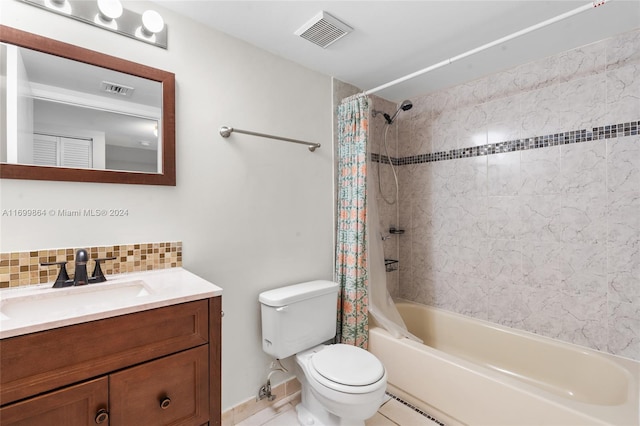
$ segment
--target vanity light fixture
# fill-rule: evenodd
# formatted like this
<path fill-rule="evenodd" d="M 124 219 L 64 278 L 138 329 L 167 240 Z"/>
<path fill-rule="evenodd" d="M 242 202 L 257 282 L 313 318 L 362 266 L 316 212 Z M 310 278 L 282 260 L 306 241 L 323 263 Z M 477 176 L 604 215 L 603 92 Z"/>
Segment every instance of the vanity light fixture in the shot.
<path fill-rule="evenodd" d="M 87 23 L 94 26 L 104 29 L 160 47 L 167 49 L 168 30 L 163 18 L 156 10 L 148 10 L 141 14 L 125 9 L 120 0 L 21 0 L 22 2 Z"/>
<path fill-rule="evenodd" d="M 44 0 L 44 6 L 55 11 L 58 13 L 69 15 L 71 14 L 72 10 L 71 6 L 68 0 Z"/>
<path fill-rule="evenodd" d="M 114 30 L 118 29 L 117 20 L 121 15 L 122 17 L 123 9 L 122 3 L 118 0 L 97 0 L 98 12 L 95 16 L 94 23 L 101 25 L 106 26 Z"/>
<path fill-rule="evenodd" d="M 156 34 L 163 30 L 165 25 L 162 17 L 157 11 L 153 10 L 146 10 L 142 15 L 142 25 L 137 28 L 135 33 L 136 37 L 150 41 L 155 43 Z"/>
<path fill-rule="evenodd" d="M 164 27 L 164 21 L 161 15 L 157 12 L 153 10 L 147 10 L 142 14 L 143 32 L 147 35 L 154 34 L 160 32 Z"/>

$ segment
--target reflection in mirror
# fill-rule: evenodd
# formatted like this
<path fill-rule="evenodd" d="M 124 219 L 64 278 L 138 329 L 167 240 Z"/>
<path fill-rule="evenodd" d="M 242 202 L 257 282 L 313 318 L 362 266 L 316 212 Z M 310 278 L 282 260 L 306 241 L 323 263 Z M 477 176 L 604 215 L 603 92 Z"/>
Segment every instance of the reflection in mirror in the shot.
<path fill-rule="evenodd" d="M 152 173 L 161 173 L 158 162 L 162 104 L 162 87 L 161 83 L 19 47 L 3 44 L 0 60 L 6 65 L 6 99 L 7 111 L 15 110 L 20 113 L 9 115 L 0 142 L 2 161 L 6 163 L 116 170 Z"/>
<path fill-rule="evenodd" d="M 31 34 L 0 25 L 0 177 L 10 178 L 175 185 L 174 74 Z"/>
<path fill-rule="evenodd" d="M 73 105 L 37 99 L 34 103 L 33 156 L 29 162 L 26 158 L 22 163 L 35 165 L 89 168 L 154 173 L 160 172 L 158 158 L 159 153 L 158 146 L 159 130 L 158 119 L 142 117 Z M 41 136 L 87 140 L 87 159 L 71 157 L 72 162 L 68 163 L 59 143 L 56 157 L 37 155 L 52 150 L 47 144 L 43 145 L 37 142 Z M 21 141 L 18 146 L 26 145 Z"/>

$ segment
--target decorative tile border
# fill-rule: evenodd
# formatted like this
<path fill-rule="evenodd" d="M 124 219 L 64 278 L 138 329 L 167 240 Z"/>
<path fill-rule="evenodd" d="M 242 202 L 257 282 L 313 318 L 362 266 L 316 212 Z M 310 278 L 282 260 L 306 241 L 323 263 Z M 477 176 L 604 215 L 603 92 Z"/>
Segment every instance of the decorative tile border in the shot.
<path fill-rule="evenodd" d="M 116 259 L 107 261 L 101 264 L 103 272 L 107 275 L 177 267 L 182 266 L 182 242 L 161 242 L 95 247 L 87 247 L 90 259 L 110 257 L 116 257 Z M 56 249 L 20 252 L 0 253 L 0 288 L 4 288 L 53 282 L 58 274 L 58 266 L 41 266 L 40 263 L 67 261 L 67 271 L 72 277 L 75 266 L 75 248 Z M 93 271 L 93 262 L 89 261 L 88 272 Z"/>
<path fill-rule="evenodd" d="M 417 155 L 399 158 L 391 157 L 391 163 L 396 166 L 431 162 L 473 157 L 502 153 L 526 150 L 598 140 L 602 140 L 625 136 L 631 136 L 640 134 L 640 121 L 608 125 L 594 128 L 590 131 L 585 129 L 547 135 L 488 144 L 478 146 Z M 389 157 L 383 155 L 372 153 L 370 158 L 375 162 L 389 162 Z"/>
<path fill-rule="evenodd" d="M 419 414 L 436 423 L 441 426 L 445 426 L 445 424 L 427 413 L 423 411 L 419 408 L 403 400 L 399 397 L 390 393 L 391 392 L 386 392 L 386 395 L 399 402 L 411 409 Z"/>

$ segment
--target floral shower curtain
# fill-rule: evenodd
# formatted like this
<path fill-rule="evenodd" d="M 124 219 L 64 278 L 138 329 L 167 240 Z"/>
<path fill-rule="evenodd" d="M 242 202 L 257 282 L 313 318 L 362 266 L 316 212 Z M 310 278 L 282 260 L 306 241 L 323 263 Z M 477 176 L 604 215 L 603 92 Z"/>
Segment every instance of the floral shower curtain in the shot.
<path fill-rule="evenodd" d="M 336 278 L 340 286 L 338 306 L 337 333 L 338 342 L 355 345 L 366 349 L 368 342 L 368 293 L 366 221 L 367 221 L 366 198 L 368 119 L 368 98 L 362 94 L 344 99 L 338 109 L 338 181 L 336 259 Z"/>

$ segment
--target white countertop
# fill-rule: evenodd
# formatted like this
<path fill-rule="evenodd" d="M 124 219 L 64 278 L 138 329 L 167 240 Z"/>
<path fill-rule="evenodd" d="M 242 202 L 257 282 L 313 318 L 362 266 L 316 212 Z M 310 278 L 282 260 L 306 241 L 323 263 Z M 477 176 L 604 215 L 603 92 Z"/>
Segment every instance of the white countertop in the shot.
<path fill-rule="evenodd" d="M 219 296 L 223 293 L 221 288 L 182 268 L 166 269 L 107 276 L 107 282 L 59 289 L 52 289 L 52 283 L 0 290 L 0 339 L 91 321 L 187 302 Z"/>

